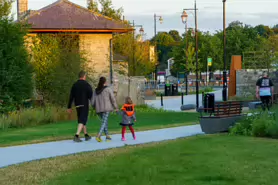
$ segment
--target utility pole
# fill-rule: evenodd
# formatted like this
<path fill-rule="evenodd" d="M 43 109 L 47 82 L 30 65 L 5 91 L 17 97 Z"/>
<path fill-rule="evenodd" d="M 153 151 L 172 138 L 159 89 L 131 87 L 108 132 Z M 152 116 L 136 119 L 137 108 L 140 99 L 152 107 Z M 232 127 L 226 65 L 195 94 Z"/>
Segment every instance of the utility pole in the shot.
<path fill-rule="evenodd" d="M 226 67 L 227 69 L 226 53 L 227 55 L 226 50 L 226 0 L 223 0 L 223 60 L 224 64 L 223 77 L 223 86 L 222 97 L 223 101 L 227 101 L 227 74 Z"/>
<path fill-rule="evenodd" d="M 195 18 L 195 42 L 196 62 L 195 61 L 196 65 L 196 109 L 198 112 L 199 106 L 199 77 L 198 70 L 199 72 L 198 65 L 198 30 L 197 13 L 197 9 L 198 11 L 197 7 L 196 0 L 195 1 L 194 8 L 188 9 L 184 9 L 184 11 L 187 10 L 194 10 Z"/>

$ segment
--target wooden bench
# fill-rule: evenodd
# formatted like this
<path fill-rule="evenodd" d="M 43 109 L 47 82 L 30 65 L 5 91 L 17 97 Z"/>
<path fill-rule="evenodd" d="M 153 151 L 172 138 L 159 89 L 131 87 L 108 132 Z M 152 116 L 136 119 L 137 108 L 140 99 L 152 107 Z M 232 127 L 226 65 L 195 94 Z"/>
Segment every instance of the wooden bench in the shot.
<path fill-rule="evenodd" d="M 227 132 L 229 129 L 231 127 L 239 120 L 243 118 L 244 114 L 242 112 L 243 106 L 243 102 L 239 101 L 228 101 L 226 102 L 215 102 L 215 104 L 213 108 L 205 108 L 199 109 L 201 114 L 200 119 L 200 124 L 203 132 L 207 134 L 212 134 L 222 132 Z M 205 111 L 209 112 L 209 115 L 203 115 L 203 111 Z"/>

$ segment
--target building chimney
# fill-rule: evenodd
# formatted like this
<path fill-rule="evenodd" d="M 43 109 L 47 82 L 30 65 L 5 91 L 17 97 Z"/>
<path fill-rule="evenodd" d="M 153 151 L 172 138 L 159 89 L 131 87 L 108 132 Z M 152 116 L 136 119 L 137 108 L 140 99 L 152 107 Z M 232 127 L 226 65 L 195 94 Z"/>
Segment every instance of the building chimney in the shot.
<path fill-rule="evenodd" d="M 17 17 L 18 21 L 20 19 L 27 13 L 28 9 L 28 0 L 17 0 Z"/>

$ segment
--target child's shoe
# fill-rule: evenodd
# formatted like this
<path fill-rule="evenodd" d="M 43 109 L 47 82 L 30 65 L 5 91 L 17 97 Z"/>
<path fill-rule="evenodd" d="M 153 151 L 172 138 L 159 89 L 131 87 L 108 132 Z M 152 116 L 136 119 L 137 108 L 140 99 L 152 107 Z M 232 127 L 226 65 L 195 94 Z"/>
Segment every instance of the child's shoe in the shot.
<path fill-rule="evenodd" d="M 126 141 L 126 138 L 124 137 L 120 140 L 125 141 Z"/>

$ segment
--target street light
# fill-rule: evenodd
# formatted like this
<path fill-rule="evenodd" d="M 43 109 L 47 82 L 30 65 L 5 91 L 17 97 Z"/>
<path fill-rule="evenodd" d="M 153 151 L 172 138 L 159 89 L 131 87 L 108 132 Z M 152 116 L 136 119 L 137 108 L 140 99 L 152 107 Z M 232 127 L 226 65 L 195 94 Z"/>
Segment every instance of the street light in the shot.
<path fill-rule="evenodd" d="M 142 26 L 139 30 L 140 35 L 143 35 L 144 34 L 144 30 Z"/>
<path fill-rule="evenodd" d="M 185 14 L 186 12 L 184 11 L 190 10 L 194 10 L 195 18 L 195 45 L 196 59 L 196 63 L 195 61 L 196 65 L 196 109 L 198 112 L 199 104 L 199 81 L 198 77 L 199 79 L 198 70 L 198 33 L 197 16 L 197 12 L 198 8 L 197 10 L 196 0 L 195 0 L 195 4 L 194 8 L 188 9 L 183 9 L 184 13 L 185 16 L 187 14 Z"/>
<path fill-rule="evenodd" d="M 184 25 L 185 23 L 185 31 L 186 47 L 186 53 L 188 49 L 188 44 L 187 29 L 187 23 L 188 15 L 185 10 L 184 10 L 181 16 L 182 22 Z M 185 81 L 186 85 L 185 89 L 186 91 L 186 95 L 188 95 L 188 76 L 187 72 L 188 74 L 187 67 L 188 61 L 188 57 L 186 56 L 185 72 Z"/>
<path fill-rule="evenodd" d="M 136 64 L 135 59 L 135 33 L 136 29 L 134 28 L 139 27 L 140 27 L 139 32 L 142 36 L 144 34 L 144 30 L 142 25 L 135 25 L 134 19 L 132 23 L 133 31 L 133 75 L 136 75 L 135 70 L 136 72 L 135 62 Z"/>
<path fill-rule="evenodd" d="M 156 37 L 157 33 L 156 28 L 157 18 L 160 18 L 158 20 L 160 23 L 161 25 L 163 23 L 163 19 L 162 16 L 157 16 L 155 13 L 154 16 L 154 33 L 155 45 L 155 49 L 157 47 L 156 44 Z M 155 68 L 155 80 L 157 80 L 157 66 L 159 65 L 156 65 Z"/>
<path fill-rule="evenodd" d="M 162 16 L 157 16 L 155 13 L 154 15 L 154 36 L 155 38 L 157 33 L 156 30 L 156 26 L 157 18 L 160 18 L 158 20 L 160 23 L 161 25 L 163 23 L 163 19 Z"/>
<path fill-rule="evenodd" d="M 133 75 L 135 75 L 135 69 L 136 71 L 135 62 L 135 35 L 136 27 L 140 27 L 139 32 L 142 36 L 144 34 L 144 30 L 142 25 L 135 25 L 134 19 L 133 22 L 132 21 L 131 25 L 133 28 L 132 36 L 133 36 L 132 40 L 133 46 L 133 54 L 132 52 L 133 58 Z M 130 96 L 130 75 L 131 77 L 130 70 L 130 64 L 128 67 L 128 96 Z"/>
<path fill-rule="evenodd" d="M 226 68 L 227 66 L 226 61 L 227 63 L 226 58 L 226 0 L 223 0 L 223 60 L 224 64 L 223 77 L 223 86 L 222 97 L 223 101 L 227 101 L 227 73 Z"/>

